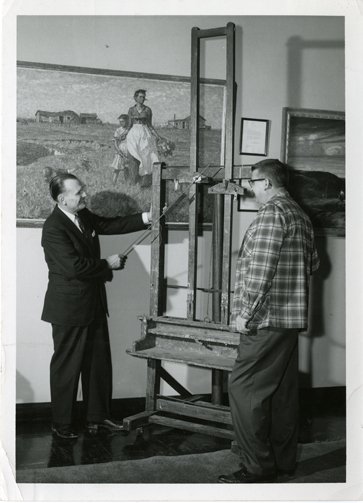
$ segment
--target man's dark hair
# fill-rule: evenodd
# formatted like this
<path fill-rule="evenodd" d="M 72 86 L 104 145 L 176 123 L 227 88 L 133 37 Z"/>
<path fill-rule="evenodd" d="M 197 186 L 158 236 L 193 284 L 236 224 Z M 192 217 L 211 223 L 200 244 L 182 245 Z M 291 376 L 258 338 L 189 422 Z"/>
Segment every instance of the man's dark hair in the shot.
<path fill-rule="evenodd" d="M 277 188 L 282 187 L 287 187 L 289 179 L 289 171 L 288 166 L 284 164 L 277 159 L 267 159 L 254 164 L 251 168 L 251 172 L 258 170 L 260 174 L 265 176 L 270 179 L 273 184 L 273 186 Z"/>
<path fill-rule="evenodd" d="M 68 179 L 72 179 L 80 181 L 76 176 L 70 173 L 59 173 L 56 175 L 50 180 L 49 187 L 50 194 L 53 200 L 57 202 L 57 199 L 59 195 L 63 192 L 64 188 L 64 182 Z"/>

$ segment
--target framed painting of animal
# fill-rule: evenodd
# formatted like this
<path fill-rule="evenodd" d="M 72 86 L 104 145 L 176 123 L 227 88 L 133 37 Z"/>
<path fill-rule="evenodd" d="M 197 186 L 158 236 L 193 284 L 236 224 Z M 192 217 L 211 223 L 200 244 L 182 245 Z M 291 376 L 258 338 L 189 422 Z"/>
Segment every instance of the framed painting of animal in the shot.
<path fill-rule="evenodd" d="M 152 162 L 159 161 L 171 166 L 181 167 L 189 165 L 190 133 L 190 78 L 181 76 L 152 74 L 57 65 L 19 61 L 17 65 L 17 226 L 40 227 L 55 205 L 48 193 L 49 180 L 59 171 L 74 173 L 85 183 L 88 199 L 87 204 L 93 212 L 109 217 L 148 210 L 151 202 L 151 184 Z M 200 171 L 205 166 L 220 166 L 225 94 L 225 81 L 214 79 L 202 79 L 200 88 L 199 145 L 199 159 Z M 182 224 L 188 221 L 187 200 L 168 215 L 168 222 Z M 146 159 L 136 147 L 138 135 L 145 127 L 145 120 L 150 131 L 147 148 L 150 154 Z M 207 224 L 212 219 L 213 195 L 205 197 L 201 198 L 202 210 Z M 168 200 L 172 201 L 180 196 L 174 191 L 174 184 L 170 183 Z M 139 106 L 145 112 L 138 117 L 134 107 Z"/>
<path fill-rule="evenodd" d="M 284 108 L 282 126 L 282 149 L 281 158 L 290 168 L 289 191 L 310 217 L 317 234 L 345 236 L 345 113 L 325 110 Z"/>

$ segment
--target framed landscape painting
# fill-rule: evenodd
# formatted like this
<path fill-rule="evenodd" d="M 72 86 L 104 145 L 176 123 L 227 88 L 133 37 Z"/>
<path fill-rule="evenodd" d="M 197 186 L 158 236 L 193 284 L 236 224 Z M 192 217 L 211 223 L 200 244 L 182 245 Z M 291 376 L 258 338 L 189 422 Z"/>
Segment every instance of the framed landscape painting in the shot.
<path fill-rule="evenodd" d="M 156 131 L 165 141 L 158 151 L 159 161 L 171 166 L 182 167 L 189 165 L 190 134 L 190 77 L 75 67 L 27 62 L 18 62 L 17 69 L 17 225 L 22 226 L 40 226 L 55 206 L 48 193 L 49 180 L 59 171 L 74 173 L 85 183 L 88 196 L 87 206 L 96 213 L 110 217 L 149 209 L 151 201 L 151 181 L 139 176 L 136 161 L 128 154 L 128 161 L 115 180 L 114 165 L 115 156 L 114 133 L 119 126 L 118 117 L 127 114 L 130 107 L 134 105 L 134 91 L 140 89 L 146 90 L 146 105 L 152 109 L 152 122 Z M 224 110 L 225 81 L 219 80 L 202 79 L 200 87 L 199 144 L 198 156 L 200 171 L 205 166 L 220 165 Z M 183 223 L 188 221 L 188 205 L 185 199 L 183 204 L 169 214 L 169 222 Z M 202 211 L 207 221 L 211 221 L 213 196 L 201 197 Z M 174 183 L 167 188 L 169 205 L 180 196 L 180 192 L 174 190 Z"/>
<path fill-rule="evenodd" d="M 282 146 L 282 161 L 291 167 L 290 173 L 289 190 L 291 194 L 299 203 L 310 217 L 317 233 L 345 236 L 345 113 L 325 110 L 283 108 Z"/>

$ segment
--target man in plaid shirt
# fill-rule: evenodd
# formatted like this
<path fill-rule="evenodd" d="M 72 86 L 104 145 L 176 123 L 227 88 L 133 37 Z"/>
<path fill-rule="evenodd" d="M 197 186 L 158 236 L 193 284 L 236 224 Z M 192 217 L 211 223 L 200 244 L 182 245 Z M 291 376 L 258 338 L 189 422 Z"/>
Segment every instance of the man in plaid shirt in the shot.
<path fill-rule="evenodd" d="M 298 332 L 307 328 L 309 287 L 310 275 L 319 268 L 319 258 L 315 247 L 313 230 L 310 220 L 286 190 L 288 170 L 279 160 L 267 159 L 252 166 L 252 177 L 249 182 L 257 200 L 261 205 L 256 217 L 245 234 L 237 261 L 235 286 L 231 320 L 231 328 L 241 333 L 238 356 L 230 377 L 229 394 L 233 425 L 240 453 L 242 467 L 238 472 L 218 477 L 221 483 L 253 483 L 274 481 L 279 473 L 290 473 L 294 471 L 296 462 L 298 418 Z"/>

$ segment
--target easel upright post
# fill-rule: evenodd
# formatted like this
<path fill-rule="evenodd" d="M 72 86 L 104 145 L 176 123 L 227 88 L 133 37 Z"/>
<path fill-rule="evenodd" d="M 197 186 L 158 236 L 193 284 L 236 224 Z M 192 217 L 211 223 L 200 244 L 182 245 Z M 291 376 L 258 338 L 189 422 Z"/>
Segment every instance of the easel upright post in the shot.
<path fill-rule="evenodd" d="M 234 45 L 235 27 L 233 23 L 227 23 L 227 60 L 226 64 L 227 82 L 226 124 L 225 151 L 225 180 L 231 180 L 233 176 L 234 132 L 234 113 L 235 91 L 234 51 Z M 223 267 L 222 276 L 221 323 L 228 325 L 230 313 L 230 280 L 231 258 L 232 213 L 232 195 L 224 195 L 224 225 L 223 248 L 223 257 L 222 261 Z"/>
<path fill-rule="evenodd" d="M 192 30 L 191 57 L 191 109 L 190 132 L 190 172 L 194 173 L 198 171 L 199 118 L 199 68 L 200 62 L 199 49 L 200 43 L 198 34 L 199 29 L 195 26 Z M 194 320 L 196 312 L 197 254 L 197 227 L 198 189 L 196 184 L 192 184 L 189 190 L 189 241 L 188 264 L 188 280 L 187 303 L 187 318 Z"/>
<path fill-rule="evenodd" d="M 164 202 L 162 197 L 161 184 L 161 173 L 162 167 L 161 163 L 154 163 L 153 167 L 152 182 L 152 230 L 151 255 L 150 286 L 150 317 L 162 315 L 164 271 L 164 262 L 165 248 L 163 245 L 163 238 L 165 223 L 164 218 L 160 219 Z"/>

